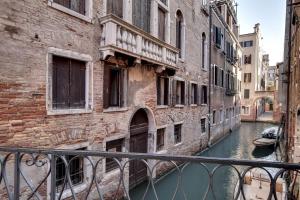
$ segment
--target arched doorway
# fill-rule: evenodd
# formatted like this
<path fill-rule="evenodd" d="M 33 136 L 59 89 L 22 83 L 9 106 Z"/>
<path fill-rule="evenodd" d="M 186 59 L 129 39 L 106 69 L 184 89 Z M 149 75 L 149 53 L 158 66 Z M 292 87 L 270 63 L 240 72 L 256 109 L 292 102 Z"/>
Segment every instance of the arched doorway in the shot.
<path fill-rule="evenodd" d="M 141 153 L 147 153 L 148 149 L 148 136 L 149 122 L 147 114 L 145 110 L 143 109 L 139 109 L 134 115 L 131 121 L 130 126 L 130 152 Z M 129 180 L 130 188 L 132 188 L 136 186 L 147 178 L 147 168 L 145 164 L 143 162 L 139 161 L 132 161 L 130 163 L 129 176 Z"/>

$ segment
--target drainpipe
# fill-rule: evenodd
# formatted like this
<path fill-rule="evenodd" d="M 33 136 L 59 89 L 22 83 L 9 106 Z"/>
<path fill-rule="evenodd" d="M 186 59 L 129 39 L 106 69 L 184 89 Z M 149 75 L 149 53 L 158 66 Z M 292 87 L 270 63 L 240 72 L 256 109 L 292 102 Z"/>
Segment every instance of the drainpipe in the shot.
<path fill-rule="evenodd" d="M 291 5 L 287 5 L 291 7 L 289 7 L 289 26 L 288 33 L 289 37 L 288 44 L 288 64 L 287 62 L 288 67 L 288 71 L 287 73 L 288 77 L 287 84 L 288 84 L 287 89 L 287 99 L 286 116 L 286 153 L 286 161 L 289 161 L 288 153 L 289 149 L 289 145 L 290 145 L 288 141 L 289 141 L 289 118 L 290 100 L 290 94 L 289 96 L 290 90 L 290 82 L 291 64 L 291 37 L 292 19 L 292 10 L 293 6 L 292 4 L 292 0 L 290 0 L 289 3 Z"/>
<path fill-rule="evenodd" d="M 212 58 L 211 58 L 212 36 L 211 30 L 212 26 L 212 6 L 210 3 L 209 8 L 209 90 L 208 95 L 209 93 L 208 100 L 209 117 L 208 122 L 208 146 L 210 146 L 211 132 L 211 78 L 212 80 L 211 73 L 211 68 Z"/>

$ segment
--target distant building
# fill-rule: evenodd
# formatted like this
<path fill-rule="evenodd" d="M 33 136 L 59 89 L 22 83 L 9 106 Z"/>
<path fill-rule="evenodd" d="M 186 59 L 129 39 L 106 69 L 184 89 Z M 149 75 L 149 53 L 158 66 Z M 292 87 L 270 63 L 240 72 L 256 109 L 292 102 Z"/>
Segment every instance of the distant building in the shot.
<path fill-rule="evenodd" d="M 254 32 L 241 35 L 239 39 L 243 54 L 242 67 L 242 73 L 241 96 L 241 107 L 242 105 L 241 114 L 241 119 L 244 121 L 256 121 L 260 115 L 268 111 L 273 111 L 273 120 L 278 122 L 277 111 L 278 107 L 276 101 L 276 96 L 274 90 L 267 90 L 267 81 L 269 66 L 269 54 L 262 54 L 262 38 L 260 28 L 260 23 L 254 25 Z"/>

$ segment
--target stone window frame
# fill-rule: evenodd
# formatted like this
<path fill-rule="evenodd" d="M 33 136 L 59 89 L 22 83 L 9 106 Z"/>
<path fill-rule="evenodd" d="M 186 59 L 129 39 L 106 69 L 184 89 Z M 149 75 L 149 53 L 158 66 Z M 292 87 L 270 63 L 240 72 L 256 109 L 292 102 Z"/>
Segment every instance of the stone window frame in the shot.
<path fill-rule="evenodd" d="M 203 134 L 207 133 L 207 121 L 208 123 L 207 117 L 201 117 L 200 122 L 200 130 L 201 134 Z M 204 126 L 205 130 L 206 131 L 202 132 L 202 121 L 203 119 L 205 123 Z"/>
<path fill-rule="evenodd" d="M 73 186 L 73 190 L 75 194 L 78 193 L 82 192 L 86 190 L 90 184 L 90 181 L 93 173 L 92 171 L 92 167 L 88 160 L 84 158 L 83 159 L 84 165 L 83 163 L 84 171 L 84 178 L 83 183 L 79 184 L 80 185 Z M 79 143 L 71 145 L 61 145 L 55 148 L 56 149 L 61 149 L 70 150 L 86 148 L 86 150 L 91 150 L 91 146 L 90 146 L 89 142 L 81 142 L 83 143 Z M 46 199 L 50 199 L 51 183 L 51 173 L 47 179 L 47 190 L 48 198 Z M 72 193 L 71 189 L 65 189 L 63 193 L 62 194 L 62 199 L 65 199 L 72 196 Z M 49 162 L 48 169 L 49 171 L 50 169 L 50 164 Z"/>
<path fill-rule="evenodd" d="M 55 9 L 63 12 L 80 19 L 90 23 L 92 23 L 93 13 L 93 0 L 85 0 L 85 11 L 86 13 L 87 14 L 83 15 L 77 12 L 63 6 L 57 3 L 56 3 L 52 0 L 47 0 L 48 4 L 47 2 L 48 6 L 49 6 Z"/>
<path fill-rule="evenodd" d="M 182 62 L 185 62 L 185 58 L 186 42 L 186 23 L 184 14 L 181 9 L 177 9 L 175 13 L 175 20 L 177 20 L 178 16 L 178 12 L 180 12 L 182 16 L 182 21 L 180 29 L 181 36 L 180 41 L 180 46 L 181 46 L 179 55 L 178 56 L 178 60 Z M 177 34 L 177 26 L 176 21 L 175 26 L 175 31 Z M 176 40 L 177 40 L 177 35 L 175 36 Z"/>
<path fill-rule="evenodd" d="M 93 67 L 92 58 L 91 56 L 86 54 L 82 54 L 68 50 L 59 49 L 54 47 L 50 47 L 48 50 L 46 61 L 47 65 L 46 76 L 47 79 L 46 84 L 46 105 L 47 115 L 59 115 L 74 114 L 78 114 L 91 113 L 93 109 Z M 52 78 L 53 66 L 52 59 L 53 55 L 81 61 L 83 61 L 86 63 L 85 82 L 86 80 L 85 87 L 85 108 L 73 109 L 53 109 L 52 100 Z"/>
<path fill-rule="evenodd" d="M 183 127 L 184 121 L 178 121 L 180 122 L 175 122 L 173 125 L 173 143 L 175 147 L 178 146 L 182 145 L 183 143 L 183 133 L 182 135 L 183 131 Z M 179 143 L 175 143 L 175 136 L 174 138 L 175 134 L 175 126 L 177 125 L 181 125 L 181 141 Z"/>
<path fill-rule="evenodd" d="M 103 141 L 103 146 L 102 144 L 103 151 L 106 151 L 106 144 L 109 142 L 116 140 L 123 140 L 122 151 L 122 152 L 126 152 L 126 135 L 120 134 L 122 135 L 117 135 L 109 137 L 106 137 Z M 103 168 L 104 179 L 105 178 L 109 179 L 113 176 L 114 176 L 120 172 L 120 169 L 118 168 L 114 169 L 110 171 L 106 172 L 106 159 L 104 159 L 102 164 Z M 123 160 L 120 161 L 123 162 Z"/>
<path fill-rule="evenodd" d="M 154 9 L 152 5 L 152 10 L 154 11 L 150 11 L 155 13 L 156 14 L 151 15 L 157 18 L 155 19 L 151 19 L 151 22 L 149 23 L 153 23 L 153 25 L 150 25 L 152 30 L 154 30 L 155 30 L 155 37 L 156 35 L 158 39 L 158 24 L 154 24 L 156 23 L 158 23 L 158 9 L 162 9 L 165 13 L 165 38 L 164 42 L 170 44 L 170 21 L 171 23 L 170 14 L 170 0 L 166 0 L 166 4 L 165 4 L 159 0 L 155 0 Z M 155 5 L 156 4 L 158 5 Z"/>
<path fill-rule="evenodd" d="M 155 143 L 155 152 L 159 154 L 167 153 L 166 146 L 167 148 L 167 130 L 168 126 L 166 125 L 162 125 L 164 126 L 160 126 L 156 128 L 155 140 L 154 139 Z M 164 129 L 164 146 L 161 150 L 157 150 L 157 134 L 159 129 Z"/>

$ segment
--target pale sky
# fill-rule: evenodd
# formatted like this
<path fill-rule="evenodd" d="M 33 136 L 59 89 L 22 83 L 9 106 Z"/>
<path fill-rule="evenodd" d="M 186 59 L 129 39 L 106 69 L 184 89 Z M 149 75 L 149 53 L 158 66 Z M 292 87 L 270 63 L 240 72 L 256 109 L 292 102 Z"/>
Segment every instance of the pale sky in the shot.
<path fill-rule="evenodd" d="M 263 39 L 263 47 L 264 53 L 270 54 L 270 65 L 274 65 L 278 62 L 283 61 L 284 37 L 286 0 L 236 0 L 238 4 L 238 11 L 237 9 L 238 17 L 238 22 L 240 26 L 240 33 L 243 34 L 253 32 L 253 28 L 256 23 L 260 23 L 260 27 Z"/>

